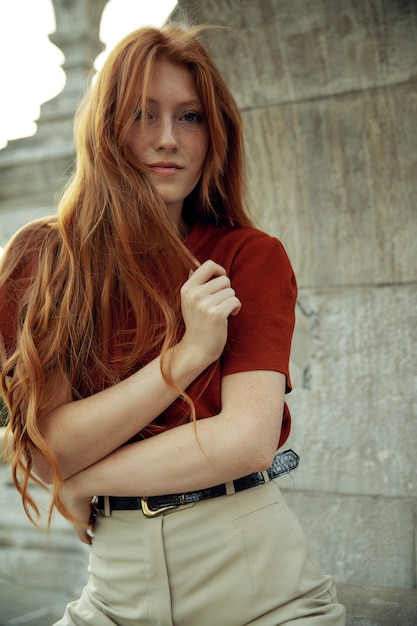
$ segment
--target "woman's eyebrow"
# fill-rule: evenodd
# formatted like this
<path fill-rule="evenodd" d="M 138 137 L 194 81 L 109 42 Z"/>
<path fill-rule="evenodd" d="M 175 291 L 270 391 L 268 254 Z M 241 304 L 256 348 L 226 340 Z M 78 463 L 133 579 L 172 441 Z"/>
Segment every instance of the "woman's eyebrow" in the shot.
<path fill-rule="evenodd" d="M 201 101 L 198 99 L 191 99 L 193 100 L 180 101 L 176 103 L 176 106 L 185 108 L 192 107 L 201 107 L 202 105 Z M 149 105 L 156 104 L 157 105 L 161 103 L 159 102 L 161 101 L 150 98 L 147 101 Z"/>

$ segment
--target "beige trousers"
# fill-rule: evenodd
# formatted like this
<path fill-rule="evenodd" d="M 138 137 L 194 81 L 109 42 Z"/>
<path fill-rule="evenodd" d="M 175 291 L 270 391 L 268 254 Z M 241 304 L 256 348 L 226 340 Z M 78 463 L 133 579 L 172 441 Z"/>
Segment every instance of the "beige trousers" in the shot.
<path fill-rule="evenodd" d="M 345 622 L 345 608 L 338 604 L 333 580 L 322 573 L 311 553 L 304 534 L 294 516 L 285 504 L 275 480 L 245 491 L 185 506 L 151 519 L 144 517 L 140 511 L 114 511 L 108 516 L 98 516 L 89 567 L 91 576 L 79 600 L 68 605 L 64 617 L 54 626 L 108 626 L 116 624 L 120 626 L 276 626 L 295 622 L 297 626 L 343 626 Z"/>

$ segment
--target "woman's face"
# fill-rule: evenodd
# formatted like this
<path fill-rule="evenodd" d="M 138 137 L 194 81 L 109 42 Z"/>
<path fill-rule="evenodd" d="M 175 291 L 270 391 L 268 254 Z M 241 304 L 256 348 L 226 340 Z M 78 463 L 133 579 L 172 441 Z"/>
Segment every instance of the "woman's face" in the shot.
<path fill-rule="evenodd" d="M 148 179 L 160 194 L 166 204 L 171 221 L 178 226 L 181 219 L 181 213 L 184 200 L 196 186 L 201 175 L 208 148 L 208 131 L 203 109 L 191 74 L 184 66 L 165 60 L 156 63 L 150 87 L 147 109 L 140 112 L 137 119 L 128 132 L 127 145 L 137 162 L 149 170 Z"/>

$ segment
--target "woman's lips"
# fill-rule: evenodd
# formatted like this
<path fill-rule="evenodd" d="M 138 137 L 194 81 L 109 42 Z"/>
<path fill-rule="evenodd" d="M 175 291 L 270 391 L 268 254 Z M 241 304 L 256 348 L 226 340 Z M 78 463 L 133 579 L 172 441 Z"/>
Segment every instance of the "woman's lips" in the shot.
<path fill-rule="evenodd" d="M 159 163 L 156 163 L 149 165 L 150 170 L 154 173 L 161 175 L 167 176 L 172 175 L 176 173 L 182 169 L 178 164 L 169 162 L 163 162 Z"/>

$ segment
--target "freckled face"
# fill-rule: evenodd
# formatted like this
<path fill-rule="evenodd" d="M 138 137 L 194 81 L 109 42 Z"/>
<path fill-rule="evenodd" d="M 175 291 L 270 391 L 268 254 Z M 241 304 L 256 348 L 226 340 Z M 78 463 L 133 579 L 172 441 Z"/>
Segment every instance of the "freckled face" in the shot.
<path fill-rule="evenodd" d="M 171 219 L 175 225 L 179 223 L 184 200 L 196 186 L 201 175 L 208 148 L 208 132 L 202 105 L 198 96 L 192 75 L 184 66 L 162 59 L 156 64 L 149 90 L 149 97 L 146 110 L 140 112 L 137 119 L 130 129 L 127 136 L 127 145 L 138 163 L 148 168 L 149 172 L 147 176 L 164 200 Z"/>

